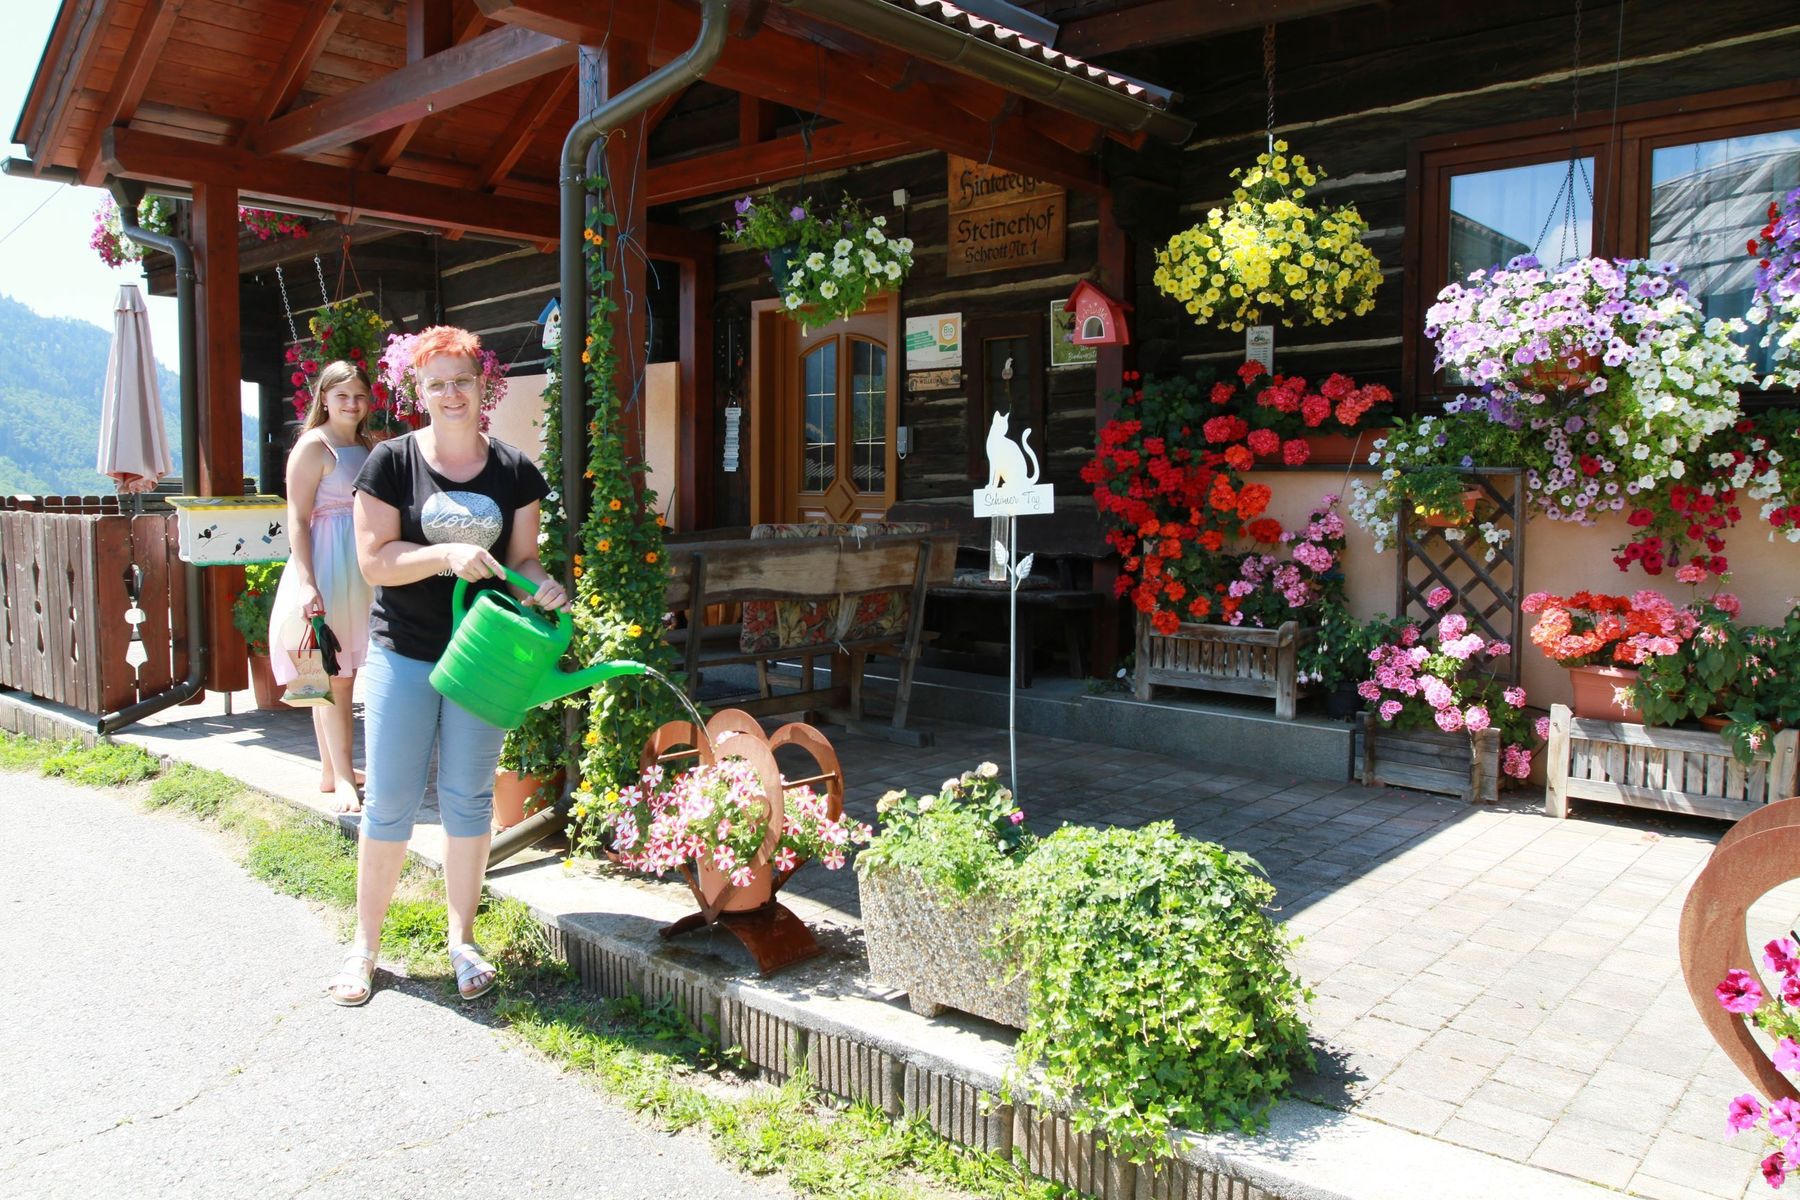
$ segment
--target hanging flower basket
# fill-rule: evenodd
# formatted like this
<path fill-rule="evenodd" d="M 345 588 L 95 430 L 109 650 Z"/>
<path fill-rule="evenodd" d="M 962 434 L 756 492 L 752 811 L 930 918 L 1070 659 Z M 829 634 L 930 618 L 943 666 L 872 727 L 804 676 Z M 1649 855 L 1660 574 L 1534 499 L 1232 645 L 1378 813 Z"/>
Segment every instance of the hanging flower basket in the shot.
<path fill-rule="evenodd" d="M 326 365 L 337 360 L 349 361 L 363 368 L 373 379 L 369 431 L 378 436 L 404 431 L 409 427 L 398 417 L 390 390 L 375 376 L 382 353 L 382 340 L 389 323 L 357 298 L 322 305 L 308 321 L 309 338 L 288 349 L 286 359 L 291 368 L 290 382 L 296 388 L 292 401 L 297 418 L 303 419 L 312 398 L 313 383 Z"/>
<path fill-rule="evenodd" d="M 1768 210 L 1769 223 L 1761 230 L 1760 237 L 1747 242 L 1749 254 L 1760 257 L 1749 320 L 1768 326 L 1759 345 L 1771 351 L 1772 372 L 1761 381 L 1764 389 L 1777 386 L 1800 389 L 1800 187 L 1789 192 L 1779 204 L 1771 203 Z"/>
<path fill-rule="evenodd" d="M 786 309 L 813 327 L 856 314 L 875 296 L 902 286 L 912 266 L 912 239 L 887 237 L 885 217 L 871 215 L 849 196 L 830 215 L 815 215 L 809 201 L 783 209 L 769 200 L 745 196 L 736 203 L 736 219 L 723 228 L 733 242 L 765 251 L 775 286 Z"/>
<path fill-rule="evenodd" d="M 1227 208 L 1210 210 L 1205 221 L 1175 235 L 1156 252 L 1155 286 L 1183 305 L 1199 324 L 1216 324 L 1240 331 L 1255 324 L 1324 325 L 1371 311 L 1382 279 L 1379 261 L 1361 241 L 1368 226 L 1354 206 L 1317 209 L 1304 203 L 1307 190 L 1322 176 L 1283 141 L 1273 141 L 1271 151 L 1258 156 L 1255 165 L 1231 172 L 1238 185 Z"/>
<path fill-rule="evenodd" d="M 414 352 L 418 334 L 397 333 L 388 336 L 385 348 L 379 353 L 377 385 L 391 401 L 393 411 L 408 423 L 418 423 L 426 414 L 426 405 L 418 391 L 414 363 Z M 483 349 L 478 354 L 481 428 L 486 429 L 491 413 L 505 397 L 508 387 L 506 368 L 494 352 Z"/>

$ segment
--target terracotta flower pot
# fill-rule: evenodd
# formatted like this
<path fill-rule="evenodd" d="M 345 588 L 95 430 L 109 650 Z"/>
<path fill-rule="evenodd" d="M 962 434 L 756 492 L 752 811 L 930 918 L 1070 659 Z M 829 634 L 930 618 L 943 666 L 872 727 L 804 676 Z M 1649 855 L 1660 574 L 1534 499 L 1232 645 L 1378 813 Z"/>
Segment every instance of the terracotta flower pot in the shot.
<path fill-rule="evenodd" d="M 248 658 L 250 679 L 256 709 L 267 711 L 280 711 L 290 707 L 281 700 L 281 690 L 273 680 L 271 660 L 268 655 L 249 654 Z"/>
<path fill-rule="evenodd" d="M 560 790 L 566 773 L 559 770 L 549 779 L 531 775 L 523 775 L 510 770 L 496 770 L 493 797 L 493 822 L 496 829 L 505 829 L 516 825 L 551 801 Z M 540 798 L 540 790 L 547 792 L 547 796 Z"/>
<path fill-rule="evenodd" d="M 724 912 L 744 912 L 762 907 L 771 901 L 773 894 L 774 869 L 769 863 L 752 865 L 752 880 L 749 885 L 732 890 L 719 909 Z M 699 891 L 706 897 L 715 897 L 726 891 L 730 883 L 729 876 L 701 860 L 696 864 Z"/>
<path fill-rule="evenodd" d="M 1729 716 L 1708 713 L 1697 718 L 1702 728 L 1715 733 L 1722 732 L 1729 723 Z"/>
<path fill-rule="evenodd" d="M 1418 513 L 1423 524 L 1429 527 L 1439 528 L 1460 527 L 1469 524 L 1474 518 L 1477 505 L 1481 502 L 1484 494 L 1480 488 L 1472 488 L 1464 491 L 1461 497 L 1463 506 L 1462 511 Z"/>
<path fill-rule="evenodd" d="M 1331 465 L 1366 464 L 1375 442 L 1390 435 L 1391 429 L 1383 427 L 1356 431 L 1352 433 L 1305 433 L 1300 436 L 1310 449 L 1308 464 Z"/>
<path fill-rule="evenodd" d="M 1618 689 L 1635 685 L 1640 673 L 1632 668 L 1587 666 L 1568 668 L 1573 695 L 1571 707 L 1574 716 L 1632 724 L 1643 724 L 1643 715 L 1639 709 L 1620 704 L 1615 697 Z"/>
<path fill-rule="evenodd" d="M 1567 366 L 1570 357 L 1566 355 L 1532 364 L 1520 379 L 1521 385 L 1529 390 L 1570 392 L 1584 389 L 1598 373 L 1601 361 L 1596 354 L 1584 352 L 1577 357 L 1577 366 Z"/>

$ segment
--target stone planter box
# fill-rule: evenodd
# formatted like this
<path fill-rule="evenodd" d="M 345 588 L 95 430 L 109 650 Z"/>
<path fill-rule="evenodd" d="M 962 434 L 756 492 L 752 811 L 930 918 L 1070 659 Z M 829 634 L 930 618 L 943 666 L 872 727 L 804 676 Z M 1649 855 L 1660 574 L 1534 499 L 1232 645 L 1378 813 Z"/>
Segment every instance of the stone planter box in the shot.
<path fill-rule="evenodd" d="M 1477 734 L 1416 730 L 1399 731 L 1383 724 L 1373 713 L 1365 713 L 1362 741 L 1362 782 L 1367 786 L 1383 784 L 1454 796 L 1471 803 L 1491 803 L 1498 800 L 1501 753 L 1498 732 L 1490 728 Z"/>
<path fill-rule="evenodd" d="M 1273 698 L 1276 718 L 1293 719 L 1298 695 L 1297 658 L 1299 648 L 1317 632 L 1291 620 L 1274 629 L 1183 622 L 1173 634 L 1156 633 L 1145 615 L 1138 616 L 1135 692 L 1138 700 L 1151 700 L 1156 685 Z"/>
<path fill-rule="evenodd" d="M 861 911 L 871 976 L 878 984 L 907 992 L 911 1010 L 929 1018 L 949 1007 L 1018 1029 L 1025 1028 L 1029 1007 L 1025 976 L 1004 961 L 986 956 L 982 950 L 1004 916 L 1004 909 L 991 898 L 950 904 L 930 891 L 915 872 L 887 867 L 865 868 L 857 864 Z"/>

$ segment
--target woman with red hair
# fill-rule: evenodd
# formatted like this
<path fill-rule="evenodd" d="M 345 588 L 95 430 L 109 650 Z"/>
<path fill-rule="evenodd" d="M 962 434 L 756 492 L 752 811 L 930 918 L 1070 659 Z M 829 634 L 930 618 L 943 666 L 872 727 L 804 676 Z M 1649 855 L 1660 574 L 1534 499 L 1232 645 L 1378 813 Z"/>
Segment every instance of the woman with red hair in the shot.
<path fill-rule="evenodd" d="M 371 996 L 381 932 L 425 789 L 434 743 L 437 751 L 436 793 L 445 839 L 444 864 L 450 957 L 462 998 L 471 1000 L 492 988 L 497 974 L 472 938 L 491 835 L 492 783 L 504 733 L 439 695 L 429 684 L 429 673 L 449 643 L 452 628 L 451 597 L 458 578 L 484 589 L 502 587 L 502 564 L 539 585 L 527 602 L 555 610 L 567 604 L 565 589 L 544 571 L 538 559 L 540 504 L 551 491 L 530 457 L 481 431 L 480 341 L 465 329 L 441 326 L 426 329 L 416 338 L 412 372 L 431 421 L 422 429 L 376 446 L 356 478 L 355 523 L 358 560 L 375 593 L 364 676 L 367 777 L 359 843 L 356 933 L 341 970 L 326 987 L 334 1003 L 360 1005 Z"/>

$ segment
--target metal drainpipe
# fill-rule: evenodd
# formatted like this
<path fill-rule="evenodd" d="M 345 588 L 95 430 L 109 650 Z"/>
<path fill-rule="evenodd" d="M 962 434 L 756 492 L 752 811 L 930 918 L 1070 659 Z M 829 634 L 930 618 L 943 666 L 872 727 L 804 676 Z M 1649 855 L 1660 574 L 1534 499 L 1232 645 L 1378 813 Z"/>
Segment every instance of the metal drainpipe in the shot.
<path fill-rule="evenodd" d="M 586 381 L 581 360 L 587 322 L 587 296 L 584 251 L 586 159 L 591 146 L 603 135 L 704 76 L 721 54 L 728 32 L 729 0 L 702 0 L 702 23 L 695 42 L 687 51 L 610 99 L 570 129 L 564 143 L 560 181 L 560 260 L 562 337 L 559 349 L 563 437 L 562 500 L 565 517 L 565 543 L 570 561 L 577 552 L 586 505 L 582 450 L 586 443 Z M 567 814 L 560 802 L 494 837 L 487 865 L 491 868 L 561 828 Z"/>
<path fill-rule="evenodd" d="M 195 271 L 191 249 L 183 240 L 145 230 L 136 224 L 137 208 L 145 193 L 144 185 L 108 177 L 107 184 L 118 206 L 122 232 L 138 244 L 169 253 L 174 258 L 178 315 L 178 351 L 183 490 L 187 495 L 197 494 L 199 486 L 199 405 L 195 303 Z M 204 619 L 201 568 L 187 562 L 186 628 L 189 646 L 188 677 L 164 691 L 145 698 L 117 712 L 98 718 L 95 731 L 102 735 L 110 734 L 148 716 L 202 693 L 211 654 Z"/>

